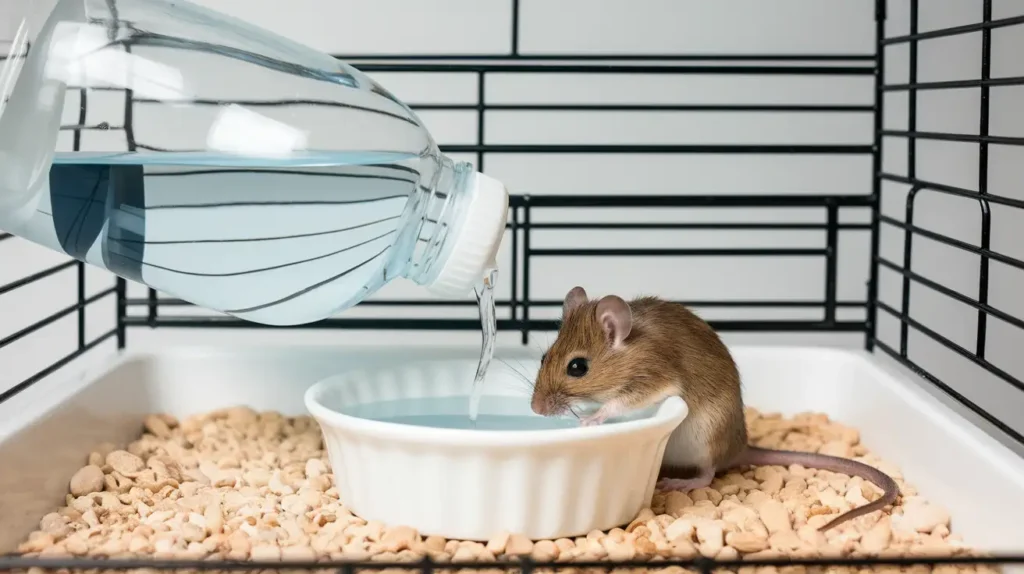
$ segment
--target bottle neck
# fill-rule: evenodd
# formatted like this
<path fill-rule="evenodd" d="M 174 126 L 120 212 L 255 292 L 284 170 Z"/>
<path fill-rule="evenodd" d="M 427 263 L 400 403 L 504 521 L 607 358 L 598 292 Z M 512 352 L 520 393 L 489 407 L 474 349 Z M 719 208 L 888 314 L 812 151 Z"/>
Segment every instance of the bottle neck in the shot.
<path fill-rule="evenodd" d="M 433 169 L 422 169 L 416 192 L 407 206 L 406 214 L 408 225 L 403 226 L 408 232 L 408 237 L 403 237 L 404 246 L 399 257 L 404 264 L 399 274 L 421 285 L 430 284 L 439 274 L 452 249 L 451 242 L 445 240 L 455 235 L 469 200 L 469 188 L 467 184 L 475 172 L 473 166 L 467 162 L 456 161 L 438 152 L 433 163 L 426 159 L 425 164 L 432 164 Z"/>

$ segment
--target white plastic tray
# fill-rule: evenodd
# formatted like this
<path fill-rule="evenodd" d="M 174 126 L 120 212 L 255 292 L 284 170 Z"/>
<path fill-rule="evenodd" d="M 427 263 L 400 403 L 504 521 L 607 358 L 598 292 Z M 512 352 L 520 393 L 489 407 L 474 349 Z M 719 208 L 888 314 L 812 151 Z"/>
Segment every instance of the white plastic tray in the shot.
<path fill-rule="evenodd" d="M 39 383 L 0 406 L 0 552 L 10 551 L 35 528 L 40 517 L 61 504 L 71 475 L 82 465 L 87 454 L 100 442 L 126 443 L 140 434 L 142 417 L 151 412 L 166 412 L 179 416 L 240 404 L 292 414 L 304 414 L 303 392 L 318 380 L 341 371 L 404 360 L 477 357 L 478 348 L 357 348 L 296 346 L 271 348 L 173 348 L 154 353 L 127 353 L 105 369 L 73 378 L 55 377 Z M 792 414 L 809 410 L 825 412 L 837 420 L 858 428 L 867 447 L 902 469 L 904 475 L 926 498 L 947 508 L 953 517 L 952 529 L 974 547 L 1003 552 L 1024 550 L 1018 523 L 1024 512 L 1024 461 L 924 391 L 918 383 L 880 366 L 865 353 L 818 348 L 737 346 L 732 348 L 743 377 L 746 403 L 762 410 Z M 530 350 L 501 350 L 499 356 L 536 356 Z"/>

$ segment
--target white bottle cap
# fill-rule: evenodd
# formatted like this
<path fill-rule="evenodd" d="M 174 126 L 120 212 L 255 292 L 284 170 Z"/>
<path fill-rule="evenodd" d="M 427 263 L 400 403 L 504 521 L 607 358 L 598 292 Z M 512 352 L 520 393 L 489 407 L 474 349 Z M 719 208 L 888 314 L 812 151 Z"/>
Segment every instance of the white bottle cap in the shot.
<path fill-rule="evenodd" d="M 496 255 L 505 231 L 509 198 L 505 186 L 499 181 L 477 171 L 467 183 L 468 203 L 457 236 L 446 240 L 452 242 L 451 252 L 434 281 L 426 286 L 431 293 L 443 297 L 461 297 L 471 292 L 483 278 L 486 270 L 496 266 Z"/>

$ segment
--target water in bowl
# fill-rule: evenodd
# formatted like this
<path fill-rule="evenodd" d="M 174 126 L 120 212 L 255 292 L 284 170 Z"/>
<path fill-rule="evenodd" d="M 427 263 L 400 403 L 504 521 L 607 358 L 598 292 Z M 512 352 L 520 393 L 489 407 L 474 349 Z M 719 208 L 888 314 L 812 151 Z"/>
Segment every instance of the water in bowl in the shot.
<path fill-rule="evenodd" d="M 384 422 L 426 427 L 467 430 L 510 431 L 539 430 L 548 430 L 574 427 L 579 425 L 575 420 L 567 419 L 530 416 L 478 414 L 474 421 L 463 415 L 417 414 L 380 419 Z"/>
<path fill-rule="evenodd" d="M 470 418 L 465 394 L 460 396 L 408 398 L 352 405 L 340 409 L 344 414 L 377 421 L 416 426 L 466 430 L 514 431 L 547 430 L 580 427 L 579 420 L 572 414 L 555 417 L 544 417 L 531 413 L 528 398 L 511 396 L 483 396 L 479 402 L 479 411 L 474 422 Z M 603 424 L 610 424 L 644 417 L 644 411 L 608 420 Z"/>

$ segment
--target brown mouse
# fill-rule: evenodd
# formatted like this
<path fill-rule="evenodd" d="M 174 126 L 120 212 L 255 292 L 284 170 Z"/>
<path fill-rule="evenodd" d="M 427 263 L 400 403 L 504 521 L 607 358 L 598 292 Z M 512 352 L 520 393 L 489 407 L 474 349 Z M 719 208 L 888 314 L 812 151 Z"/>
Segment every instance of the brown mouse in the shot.
<path fill-rule="evenodd" d="M 689 414 L 671 436 L 663 460 L 659 488 L 685 491 L 710 485 L 716 473 L 740 466 L 778 465 L 785 466 L 793 464 L 860 477 L 879 486 L 885 492 L 881 498 L 840 515 L 821 528 L 826 530 L 848 520 L 892 505 L 899 494 L 898 486 L 888 475 L 868 465 L 850 459 L 814 453 L 765 449 L 748 445 L 739 373 L 731 354 L 710 325 L 682 305 L 646 296 L 627 302 L 614 294 L 590 302 L 583 287 L 574 287 L 564 299 L 562 323 L 555 341 L 542 358 L 531 401 L 533 412 L 550 417 L 568 412 L 578 401 L 594 401 L 602 406 L 593 414 L 581 420 L 584 425 L 600 424 L 607 419 L 654 404 L 672 395 L 681 396 L 689 407 Z"/>

